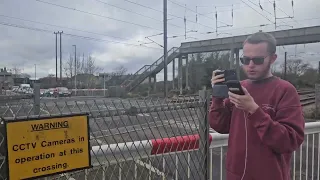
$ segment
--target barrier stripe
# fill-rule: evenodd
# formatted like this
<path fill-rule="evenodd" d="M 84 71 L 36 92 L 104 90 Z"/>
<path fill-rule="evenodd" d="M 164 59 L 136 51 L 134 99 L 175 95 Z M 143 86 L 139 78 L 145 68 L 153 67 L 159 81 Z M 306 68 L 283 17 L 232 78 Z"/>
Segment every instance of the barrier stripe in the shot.
<path fill-rule="evenodd" d="M 199 141 L 200 137 L 198 134 L 196 134 L 192 135 L 180 136 L 168 138 L 155 139 L 151 140 L 152 142 L 152 146 L 151 155 L 161 154 L 165 153 L 182 151 L 189 150 L 194 150 L 199 148 Z M 212 140 L 212 136 L 213 135 L 209 134 L 209 144 L 211 144 Z"/>

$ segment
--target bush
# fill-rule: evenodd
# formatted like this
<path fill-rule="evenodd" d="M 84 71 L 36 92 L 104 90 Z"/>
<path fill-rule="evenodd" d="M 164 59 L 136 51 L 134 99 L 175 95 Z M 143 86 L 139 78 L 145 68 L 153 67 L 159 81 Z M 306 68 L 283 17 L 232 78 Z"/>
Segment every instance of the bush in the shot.
<path fill-rule="evenodd" d="M 304 117 L 307 119 L 320 119 L 320 111 L 319 109 L 317 115 L 316 112 L 316 108 L 312 108 L 311 110 L 304 114 Z"/>

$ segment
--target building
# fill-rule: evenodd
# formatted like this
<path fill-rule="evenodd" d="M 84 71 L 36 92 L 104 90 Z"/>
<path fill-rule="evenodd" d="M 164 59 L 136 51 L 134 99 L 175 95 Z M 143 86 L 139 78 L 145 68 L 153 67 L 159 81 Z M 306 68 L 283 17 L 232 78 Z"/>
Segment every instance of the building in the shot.
<path fill-rule="evenodd" d="M 0 84 L 3 90 L 4 89 L 9 89 L 14 85 L 14 81 L 13 78 L 12 73 L 8 72 L 6 68 L 6 67 L 2 68 L 0 70 Z"/>

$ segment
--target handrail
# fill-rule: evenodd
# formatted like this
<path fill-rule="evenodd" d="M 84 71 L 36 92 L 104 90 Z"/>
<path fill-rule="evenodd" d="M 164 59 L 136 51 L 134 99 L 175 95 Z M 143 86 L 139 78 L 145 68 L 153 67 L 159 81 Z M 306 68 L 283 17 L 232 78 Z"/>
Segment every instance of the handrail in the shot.
<path fill-rule="evenodd" d="M 187 150 L 192 151 L 199 149 L 199 137 L 198 133 L 193 135 L 179 136 L 175 137 L 158 139 L 146 140 L 113 144 L 108 145 L 106 144 L 99 146 L 93 146 L 91 151 L 92 161 L 92 166 L 100 166 L 103 164 L 116 164 L 120 162 L 136 159 L 140 159 L 144 158 L 151 157 L 173 153 L 181 153 Z M 227 146 L 229 134 L 209 133 L 210 148 L 222 147 Z M 320 121 L 316 122 L 311 122 L 305 123 L 305 135 L 317 133 L 320 133 Z M 164 147 L 166 148 L 159 151 L 160 147 Z M 180 147 L 175 149 L 174 147 Z"/>
<path fill-rule="evenodd" d="M 141 68 L 127 79 L 120 85 L 123 86 L 127 86 L 125 84 L 126 82 L 130 82 L 130 80 L 138 75 L 141 70 L 146 68 L 147 67 L 152 66 L 150 65 L 145 65 Z"/>
<path fill-rule="evenodd" d="M 164 57 L 162 55 L 160 58 L 156 60 L 153 64 L 149 65 L 145 65 L 141 68 L 135 73 L 132 75 L 120 85 L 125 86 L 126 86 L 125 83 L 126 82 L 130 81 L 132 78 L 136 77 L 136 75 L 138 75 L 142 69 L 146 67 L 146 66 L 150 66 L 149 67 L 154 65 L 156 63 L 161 59 Z M 168 52 L 169 55 L 169 52 L 175 48 L 177 47 L 172 47 Z M 142 74 L 147 71 L 145 69 Z"/>
<path fill-rule="evenodd" d="M 147 68 L 145 71 L 138 76 L 133 77 L 136 78 L 126 86 L 130 86 L 132 82 L 136 81 L 137 80 L 141 77 L 147 73 L 152 72 L 163 62 L 163 56 L 161 57 Z M 171 48 L 168 52 L 168 56 L 172 55 L 172 54 L 178 50 L 180 49 L 178 48 L 175 47 Z M 161 60 L 161 61 L 159 64 L 158 61 L 159 61 Z"/>

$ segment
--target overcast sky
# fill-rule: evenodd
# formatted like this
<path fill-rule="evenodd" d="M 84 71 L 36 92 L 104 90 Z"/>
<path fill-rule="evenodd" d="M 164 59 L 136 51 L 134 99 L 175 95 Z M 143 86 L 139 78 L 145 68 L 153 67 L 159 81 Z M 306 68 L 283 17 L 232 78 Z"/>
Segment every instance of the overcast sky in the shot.
<path fill-rule="evenodd" d="M 96 59 L 96 64 L 103 68 L 105 72 L 109 72 L 119 65 L 125 66 L 132 74 L 146 64 L 151 64 L 163 54 L 162 47 L 149 41 L 146 37 L 162 33 L 163 25 L 163 5 L 161 0 L 0 0 L 0 68 L 5 66 L 8 68 L 17 67 L 34 77 L 35 63 L 37 67 L 37 78 L 55 73 L 55 36 L 52 32 L 63 31 L 62 40 L 62 54 L 64 63 L 70 54 L 74 54 L 73 44 L 77 45 L 77 55 L 90 54 Z M 168 37 L 177 36 L 177 38 L 168 38 L 168 50 L 172 47 L 179 47 L 182 42 L 217 38 L 216 33 L 206 33 L 216 31 L 216 24 L 214 14 L 216 5 L 218 17 L 218 37 L 223 37 L 256 32 L 260 29 L 264 31 L 271 31 L 275 30 L 274 23 L 273 7 L 269 0 L 260 0 L 262 11 L 259 7 L 259 0 L 172 0 L 168 0 Z M 277 30 L 294 28 L 320 25 L 320 17 L 319 13 L 320 5 L 320 0 L 294 0 L 294 15 L 291 6 L 291 0 L 276 0 L 277 11 L 277 18 L 287 17 L 295 15 L 293 19 L 287 19 L 277 20 L 278 25 L 285 25 L 276 28 Z M 283 52 L 288 51 L 290 57 L 295 55 L 308 61 L 316 66 L 319 57 L 317 53 L 320 46 L 316 44 L 278 47 L 279 62 L 283 61 Z M 158 44 L 163 45 L 163 36 L 149 37 Z M 187 20 L 187 31 L 198 31 L 187 33 L 187 40 L 184 36 L 184 15 Z M 170 75 L 173 67 L 169 66 L 168 70 Z M 229 27 L 219 27 L 227 24 L 233 25 Z M 163 74 L 159 73 L 158 79 L 162 79 Z M 142 42 L 149 43 L 141 46 Z M 196 19 L 196 9 L 198 14 Z M 267 25 L 262 27 L 258 25 Z"/>

